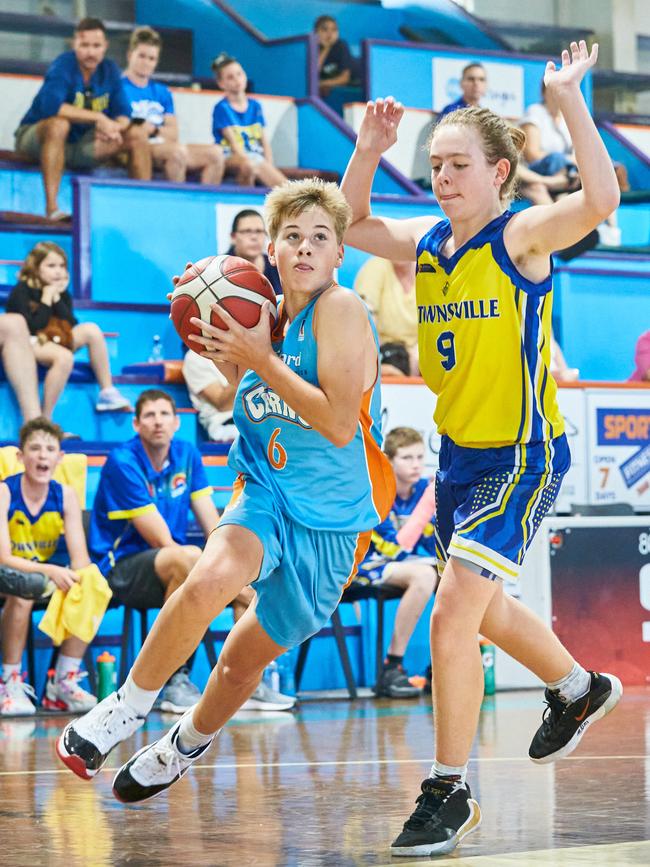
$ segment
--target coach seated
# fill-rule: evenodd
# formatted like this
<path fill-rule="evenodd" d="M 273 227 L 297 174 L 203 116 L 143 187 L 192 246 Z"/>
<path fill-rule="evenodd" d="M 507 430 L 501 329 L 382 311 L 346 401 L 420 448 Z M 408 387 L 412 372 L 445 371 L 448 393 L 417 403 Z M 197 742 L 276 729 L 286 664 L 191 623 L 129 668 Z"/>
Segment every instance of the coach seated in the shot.
<path fill-rule="evenodd" d="M 91 549 L 117 600 L 123 604 L 139 609 L 160 608 L 169 597 L 185 580 L 200 555 L 200 548 L 187 544 L 189 509 L 193 512 L 206 538 L 217 523 L 218 515 L 199 452 L 194 445 L 175 437 L 179 424 L 174 399 L 164 391 L 151 389 L 141 393 L 136 403 L 134 425 L 135 437 L 111 450 L 102 471 L 91 517 L 89 538 Z M 161 695 L 161 709 L 173 712 L 182 712 L 198 700 L 200 693 L 190 680 L 187 666 L 173 675 Z M 246 608 L 247 598 L 240 613 Z"/>
<path fill-rule="evenodd" d="M 140 179 L 151 179 L 151 157 L 146 136 L 142 127 L 131 125 L 129 105 L 122 88 L 120 70 L 113 61 L 105 57 L 108 46 L 105 27 L 101 19 L 85 18 L 75 28 L 72 50 L 59 55 L 49 67 L 42 85 L 15 133 L 15 151 L 40 162 L 45 187 L 46 213 L 50 219 L 61 220 L 70 217 L 58 208 L 58 193 L 64 168 L 89 169 L 118 155 L 124 155 L 128 161 L 129 176 Z"/>

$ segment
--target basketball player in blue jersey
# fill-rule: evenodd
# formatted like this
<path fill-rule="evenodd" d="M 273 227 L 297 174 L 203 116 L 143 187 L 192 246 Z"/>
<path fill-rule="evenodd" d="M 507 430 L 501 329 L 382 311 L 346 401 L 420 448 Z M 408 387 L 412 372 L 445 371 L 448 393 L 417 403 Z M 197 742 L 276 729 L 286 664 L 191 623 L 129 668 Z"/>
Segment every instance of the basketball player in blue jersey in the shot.
<path fill-rule="evenodd" d="M 613 709 L 623 692 L 618 678 L 584 670 L 537 617 L 503 591 L 502 579 L 516 580 L 535 531 L 553 503 L 570 458 L 554 382 L 549 372 L 552 291 L 550 254 L 582 238 L 616 208 L 620 196 L 612 165 L 580 92 L 580 81 L 597 60 L 597 45 L 589 53 L 584 41 L 563 52 L 560 70 L 550 61 L 545 72 L 545 85 L 557 100 L 573 138 L 583 189 L 549 206 L 532 207 L 513 215 L 507 208 L 525 135 L 486 109 L 474 107 L 451 113 L 435 127 L 430 144 L 432 188 L 446 218 L 432 224 L 432 219 L 387 220 L 370 214 L 370 190 L 380 155 L 395 142 L 403 108 L 391 98 L 369 103 L 342 186 L 355 216 L 345 239 L 355 246 L 393 260 L 417 260 L 416 292 L 419 318 L 419 362 L 424 379 L 437 397 L 435 418 L 442 440 L 437 485 L 437 555 L 442 575 L 431 622 L 436 741 L 435 762 L 417 800 L 418 805 L 392 846 L 392 854 L 404 856 L 446 854 L 480 824 L 480 810 L 466 783 L 467 762 L 476 730 L 483 691 L 483 674 L 476 633 L 481 633 L 531 670 L 546 684 L 547 711 L 528 751 L 533 762 L 551 762 L 572 752 L 587 727 Z"/>
<path fill-rule="evenodd" d="M 246 330 L 219 308 L 228 330 L 221 330 L 196 320 L 205 334 L 196 343 L 238 387 L 232 415 L 241 435 L 228 460 L 238 474 L 234 497 L 185 582 L 165 603 L 124 685 L 84 717 L 68 726 L 58 741 L 58 754 L 75 773 L 87 779 L 95 775 L 114 746 L 140 728 L 167 678 L 195 650 L 210 623 L 247 583 L 254 586 L 258 597 L 230 632 L 201 699 L 164 737 L 140 751 L 118 771 L 113 784 L 115 796 L 123 802 L 143 801 L 171 786 L 204 753 L 219 730 L 255 690 L 264 667 L 286 649 L 299 644 L 326 624 L 367 550 L 372 528 L 387 516 L 396 492 L 390 466 L 380 447 L 380 412 L 378 343 L 368 310 L 354 293 L 337 285 L 333 275 L 343 258 L 342 238 L 350 220 L 350 210 L 337 185 L 310 180 L 285 183 L 266 198 L 271 261 L 278 267 L 284 296 L 272 340 L 270 306 L 266 301 L 258 326 Z"/>

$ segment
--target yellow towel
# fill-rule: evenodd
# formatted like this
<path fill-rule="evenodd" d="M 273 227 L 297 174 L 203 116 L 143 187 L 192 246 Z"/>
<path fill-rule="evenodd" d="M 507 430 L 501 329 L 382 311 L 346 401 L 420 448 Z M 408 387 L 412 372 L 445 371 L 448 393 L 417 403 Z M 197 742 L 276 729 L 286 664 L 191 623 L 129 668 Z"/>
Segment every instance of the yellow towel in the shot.
<path fill-rule="evenodd" d="M 39 626 L 41 630 L 51 637 L 54 644 L 58 646 L 67 638 L 74 635 L 87 643 L 91 642 L 97 631 L 112 595 L 111 589 L 95 564 L 76 570 L 81 580 L 66 593 L 59 589 L 54 592 Z"/>

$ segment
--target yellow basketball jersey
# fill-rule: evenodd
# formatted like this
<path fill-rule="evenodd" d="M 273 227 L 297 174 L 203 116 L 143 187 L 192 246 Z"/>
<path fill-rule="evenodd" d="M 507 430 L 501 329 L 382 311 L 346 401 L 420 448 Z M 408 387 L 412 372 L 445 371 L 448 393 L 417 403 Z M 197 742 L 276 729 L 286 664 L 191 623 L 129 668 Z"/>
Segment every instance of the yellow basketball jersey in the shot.
<path fill-rule="evenodd" d="M 550 348 L 552 297 L 551 275 L 540 283 L 533 283 L 519 273 L 504 247 L 503 232 L 513 212 L 506 211 L 487 225 L 448 259 L 441 250 L 451 233 L 449 220 L 441 220 L 419 242 L 417 254 L 416 294 L 418 311 L 419 364 L 424 381 L 438 397 L 434 417 L 439 433 L 449 436 L 457 445 L 480 448 L 549 440 L 563 434 L 564 424 L 557 402 L 557 387 L 550 373 Z"/>
<path fill-rule="evenodd" d="M 52 558 L 57 549 L 59 539 L 64 531 L 63 504 L 63 489 L 60 483 L 53 480 L 49 483 L 48 495 L 38 514 L 32 515 L 24 501 L 20 483 L 22 472 L 3 480 L 9 489 L 11 498 L 8 513 L 8 524 L 12 555 L 30 560 L 46 563 Z"/>

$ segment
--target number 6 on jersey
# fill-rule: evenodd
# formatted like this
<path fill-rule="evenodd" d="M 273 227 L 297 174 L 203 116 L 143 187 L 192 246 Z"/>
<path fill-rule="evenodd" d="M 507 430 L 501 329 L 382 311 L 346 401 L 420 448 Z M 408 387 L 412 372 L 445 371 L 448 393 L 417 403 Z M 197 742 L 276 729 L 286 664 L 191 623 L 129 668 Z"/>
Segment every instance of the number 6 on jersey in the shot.
<path fill-rule="evenodd" d="M 275 428 L 269 440 L 267 448 L 267 456 L 272 467 L 277 470 L 282 470 L 286 466 L 287 460 L 287 452 L 277 438 L 281 431 L 281 428 Z"/>

